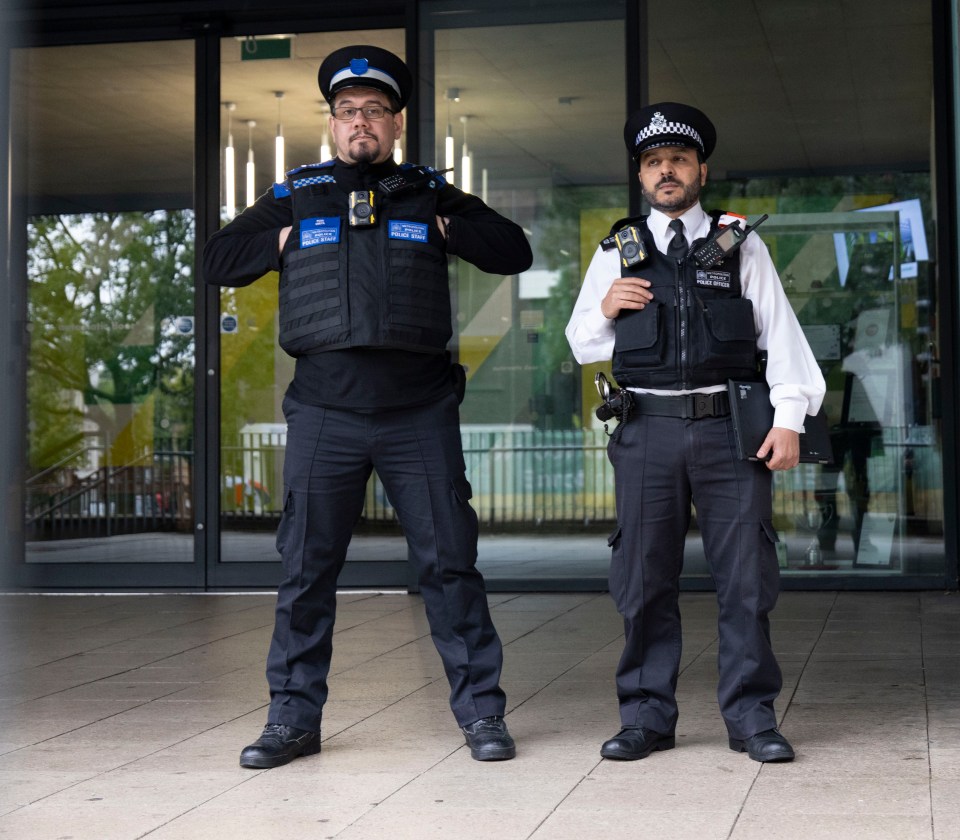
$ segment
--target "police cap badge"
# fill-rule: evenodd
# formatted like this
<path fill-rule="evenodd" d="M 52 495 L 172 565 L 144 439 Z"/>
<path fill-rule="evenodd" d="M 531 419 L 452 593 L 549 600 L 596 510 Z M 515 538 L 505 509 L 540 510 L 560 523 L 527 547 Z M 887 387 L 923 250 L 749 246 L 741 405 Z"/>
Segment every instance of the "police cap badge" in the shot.
<path fill-rule="evenodd" d="M 368 45 L 354 45 L 334 51 L 322 63 L 318 72 L 318 82 L 320 90 L 326 100 L 332 104 L 335 95 L 341 90 L 351 87 L 364 87 L 383 91 L 397 100 L 401 109 L 405 107 L 412 93 L 413 81 L 409 70 L 402 60 L 388 50 Z"/>

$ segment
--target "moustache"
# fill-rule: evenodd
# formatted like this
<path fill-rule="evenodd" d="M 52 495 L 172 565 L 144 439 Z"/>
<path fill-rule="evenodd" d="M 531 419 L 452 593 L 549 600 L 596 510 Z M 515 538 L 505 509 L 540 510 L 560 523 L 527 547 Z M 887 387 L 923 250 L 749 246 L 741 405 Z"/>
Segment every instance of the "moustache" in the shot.
<path fill-rule="evenodd" d="M 359 131 L 350 137 L 351 142 L 358 139 L 367 139 L 376 140 L 375 136 L 367 132 Z"/>
<path fill-rule="evenodd" d="M 658 189 L 664 186 L 669 185 L 680 187 L 681 185 L 678 181 L 671 179 L 667 178 L 658 183 L 656 187 Z"/>

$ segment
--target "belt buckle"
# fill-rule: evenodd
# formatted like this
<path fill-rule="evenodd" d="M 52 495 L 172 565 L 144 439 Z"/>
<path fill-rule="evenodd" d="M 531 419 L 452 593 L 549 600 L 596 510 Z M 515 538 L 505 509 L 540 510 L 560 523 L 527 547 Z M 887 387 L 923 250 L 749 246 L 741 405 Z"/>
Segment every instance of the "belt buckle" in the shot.
<path fill-rule="evenodd" d="M 694 419 L 698 419 L 716 416 L 715 395 L 711 393 L 709 394 L 694 394 L 694 410 L 693 415 Z"/>

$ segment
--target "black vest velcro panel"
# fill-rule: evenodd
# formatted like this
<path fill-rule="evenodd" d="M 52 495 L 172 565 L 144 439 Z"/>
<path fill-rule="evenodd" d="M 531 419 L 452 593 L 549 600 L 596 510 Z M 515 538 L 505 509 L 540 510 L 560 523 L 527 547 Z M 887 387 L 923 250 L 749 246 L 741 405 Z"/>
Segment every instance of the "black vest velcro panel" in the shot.
<path fill-rule="evenodd" d="M 295 356 L 348 347 L 391 347 L 429 353 L 443 353 L 453 333 L 445 243 L 436 223 L 436 191 L 427 187 L 408 190 L 390 197 L 374 192 L 376 225 L 351 227 L 348 222 L 349 197 L 335 182 L 297 186 L 297 179 L 308 179 L 312 171 L 299 171 L 289 180 L 294 219 L 292 232 L 283 253 L 280 281 L 280 345 Z M 318 235 L 311 239 L 311 232 L 339 224 L 337 241 L 326 241 Z"/>
<path fill-rule="evenodd" d="M 623 276 L 641 277 L 651 282 L 652 301 L 642 310 L 622 310 L 616 320 L 612 373 L 620 386 L 681 390 L 724 384 L 729 379 L 755 379 L 757 375 L 756 331 L 752 303 L 742 296 L 739 253 L 708 270 L 701 269 L 690 257 L 679 262 L 658 252 L 645 220 L 637 224 L 648 258 L 638 266 L 622 270 Z"/>

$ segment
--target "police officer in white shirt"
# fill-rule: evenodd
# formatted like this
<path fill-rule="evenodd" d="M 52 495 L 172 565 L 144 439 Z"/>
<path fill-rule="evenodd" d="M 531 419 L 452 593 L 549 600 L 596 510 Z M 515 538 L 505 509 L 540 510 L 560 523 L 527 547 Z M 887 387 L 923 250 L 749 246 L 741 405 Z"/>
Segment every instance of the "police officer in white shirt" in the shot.
<path fill-rule="evenodd" d="M 721 253 L 714 262 L 693 255 L 735 216 L 705 212 L 698 201 L 717 134 L 710 120 L 697 108 L 664 101 L 631 114 L 624 129 L 625 142 L 638 167 L 643 197 L 651 208 L 649 216 L 619 221 L 594 254 L 565 334 L 580 364 L 613 360 L 613 375 L 622 392 L 620 421 L 607 446 L 615 475 L 618 526 L 611 538 L 610 591 L 624 620 L 625 644 L 616 675 L 622 729 L 602 746 L 602 757 L 632 761 L 674 747 L 678 711 L 675 694 L 681 653 L 681 623 L 678 602 L 684 545 L 693 504 L 719 603 L 719 703 L 732 749 L 761 762 L 791 761 L 795 751 L 778 729 L 774 705 L 783 681 L 771 644 L 769 618 L 778 596 L 777 536 L 772 523 L 772 472 L 797 466 L 803 417 L 818 412 L 825 390 L 824 380 L 760 237 L 751 231 L 736 250 Z M 727 392 L 728 379 L 759 379 L 766 375 L 775 421 L 753 462 L 737 458 Z M 757 359 L 766 355 L 765 371 L 761 375 Z"/>

